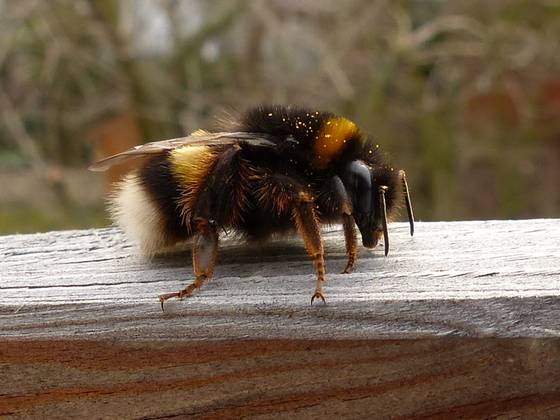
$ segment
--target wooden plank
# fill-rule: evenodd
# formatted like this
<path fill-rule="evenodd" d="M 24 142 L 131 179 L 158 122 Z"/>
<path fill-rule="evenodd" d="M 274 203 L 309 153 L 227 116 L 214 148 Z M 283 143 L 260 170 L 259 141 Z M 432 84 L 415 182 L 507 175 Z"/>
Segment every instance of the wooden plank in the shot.
<path fill-rule="evenodd" d="M 180 288 L 190 277 L 190 254 L 185 250 L 151 261 L 141 259 L 116 228 L 0 237 L 0 417 L 29 418 L 203 418 L 272 417 L 427 418 L 560 418 L 560 225 L 557 220 L 513 221 L 418 223 L 416 236 L 410 239 L 406 223 L 391 225 L 392 250 L 387 258 L 379 251 L 362 250 L 355 274 L 337 274 L 345 265 L 343 238 L 338 228 L 324 232 L 327 252 L 327 304 L 309 305 L 314 283 L 313 269 L 299 240 L 277 241 L 261 246 L 246 246 L 230 238 L 224 241 L 215 278 L 193 297 L 182 302 L 171 301 L 162 313 L 156 295 Z"/>
<path fill-rule="evenodd" d="M 299 241 L 277 241 L 261 246 L 240 244 L 231 239 L 223 241 L 215 277 L 194 296 L 184 301 L 169 301 L 163 314 L 159 306 L 158 294 L 182 288 L 191 278 L 190 255 L 185 251 L 150 261 L 143 260 L 116 229 L 58 232 L 45 234 L 5 236 L 0 239 L 0 335 L 11 338 L 109 338 L 132 339 L 317 338 L 397 338 L 442 335 L 528 337 L 560 336 L 560 220 L 418 223 L 416 237 L 410 238 L 406 224 L 391 225 L 392 250 L 386 258 L 380 248 L 372 252 L 362 248 L 356 272 L 350 275 L 338 274 L 346 264 L 341 230 L 334 229 L 325 233 L 327 256 L 326 304 L 309 305 L 314 283 L 313 268 Z"/>

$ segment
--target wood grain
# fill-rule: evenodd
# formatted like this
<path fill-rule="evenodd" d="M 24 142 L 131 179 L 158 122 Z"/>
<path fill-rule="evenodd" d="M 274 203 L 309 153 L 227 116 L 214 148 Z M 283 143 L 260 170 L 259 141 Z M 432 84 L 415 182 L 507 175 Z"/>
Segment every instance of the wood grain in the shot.
<path fill-rule="evenodd" d="M 339 228 L 325 231 L 327 262 L 326 305 L 309 305 L 314 283 L 314 270 L 299 240 L 279 240 L 263 245 L 244 245 L 228 237 L 222 243 L 216 277 L 189 300 L 169 302 L 163 314 L 156 295 L 181 288 L 191 278 L 190 253 L 184 250 L 150 261 L 143 260 L 117 229 L 0 236 L 0 417 L 31 418 L 278 418 L 344 417 L 349 418 L 560 418 L 560 220 L 511 221 L 418 223 L 416 237 L 409 238 L 407 224 L 391 224 L 392 249 L 388 257 L 362 249 L 355 274 L 338 274 L 345 266 L 343 235 Z"/>
<path fill-rule="evenodd" d="M 495 416 L 506 418 L 558 418 L 560 411 L 560 345 L 557 339 L 433 338 L 410 340 L 243 340 L 236 342 L 134 342 L 54 341 L 5 342 L 1 344 L 3 388 L 0 394 L 0 416 L 47 418 L 236 418 L 244 417 L 271 418 L 282 416 L 293 418 L 343 417 L 350 418 L 479 418 Z"/>

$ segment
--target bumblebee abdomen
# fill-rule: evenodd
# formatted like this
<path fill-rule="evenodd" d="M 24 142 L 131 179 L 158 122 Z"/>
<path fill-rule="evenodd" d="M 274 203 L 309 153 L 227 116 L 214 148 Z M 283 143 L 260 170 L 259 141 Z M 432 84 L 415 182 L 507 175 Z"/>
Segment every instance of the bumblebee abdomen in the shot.
<path fill-rule="evenodd" d="M 150 159 L 137 171 L 123 180 L 112 200 L 111 213 L 113 218 L 123 229 L 128 237 L 137 243 L 145 254 L 150 255 L 155 254 L 163 248 L 173 245 L 179 241 L 188 238 L 191 230 L 184 216 L 185 209 L 182 203 L 185 193 L 189 193 L 198 179 L 194 176 L 190 183 L 176 173 L 181 171 L 185 174 L 183 167 L 177 165 L 171 154 L 162 154 Z"/>
<path fill-rule="evenodd" d="M 175 210 L 178 211 L 180 219 L 184 221 L 189 229 L 200 194 L 205 186 L 208 175 L 212 170 L 219 155 L 216 150 L 206 146 L 200 146 L 198 147 L 185 147 L 173 150 L 168 156 L 169 167 L 173 180 L 177 185 L 177 191 L 175 195 Z"/>
<path fill-rule="evenodd" d="M 110 210 L 112 219 L 124 230 L 127 237 L 140 246 L 143 253 L 149 256 L 154 255 L 164 248 L 177 242 L 177 237 L 172 232 L 169 226 L 169 216 L 165 214 L 165 210 L 144 181 L 139 172 L 127 176 L 122 180 L 116 192 L 111 199 Z"/>

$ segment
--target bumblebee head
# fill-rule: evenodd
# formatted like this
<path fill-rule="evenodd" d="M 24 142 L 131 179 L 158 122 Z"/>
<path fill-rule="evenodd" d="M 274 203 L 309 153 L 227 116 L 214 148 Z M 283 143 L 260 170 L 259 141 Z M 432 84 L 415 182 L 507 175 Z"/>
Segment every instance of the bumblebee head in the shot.
<path fill-rule="evenodd" d="M 381 213 L 378 209 L 380 202 L 378 194 L 375 193 L 378 187 L 375 183 L 370 168 L 363 162 L 358 160 L 354 160 L 345 167 L 341 177 L 352 205 L 352 213 L 356 223 L 360 231 L 363 245 L 368 248 L 372 248 L 376 246 L 381 233 L 383 230 L 383 224 L 381 218 Z"/>
<path fill-rule="evenodd" d="M 352 214 L 361 234 L 363 246 L 374 249 L 382 235 L 384 239 L 385 252 L 386 256 L 389 248 L 389 242 L 387 226 L 387 214 L 392 212 L 395 207 L 395 200 L 400 183 L 404 186 L 405 197 L 411 228 L 411 235 L 413 231 L 413 217 L 404 172 L 394 173 L 391 168 L 381 167 L 371 167 L 359 160 L 353 160 L 344 167 L 341 178 L 352 205 Z"/>

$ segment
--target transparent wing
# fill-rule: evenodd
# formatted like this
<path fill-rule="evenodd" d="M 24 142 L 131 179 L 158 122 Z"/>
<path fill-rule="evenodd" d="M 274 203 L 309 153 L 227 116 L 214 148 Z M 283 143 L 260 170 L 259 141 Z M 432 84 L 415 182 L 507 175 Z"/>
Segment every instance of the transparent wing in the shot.
<path fill-rule="evenodd" d="M 209 145 L 224 145 L 245 142 L 255 145 L 272 147 L 276 144 L 265 136 L 267 135 L 261 133 L 231 132 L 205 133 L 207 132 L 197 131 L 190 135 L 185 137 L 152 142 L 137 146 L 133 148 L 115 155 L 105 158 L 91 165 L 88 170 L 95 171 L 104 171 L 116 164 L 122 163 L 131 159 L 158 154 L 174 149 L 182 147 Z"/>

